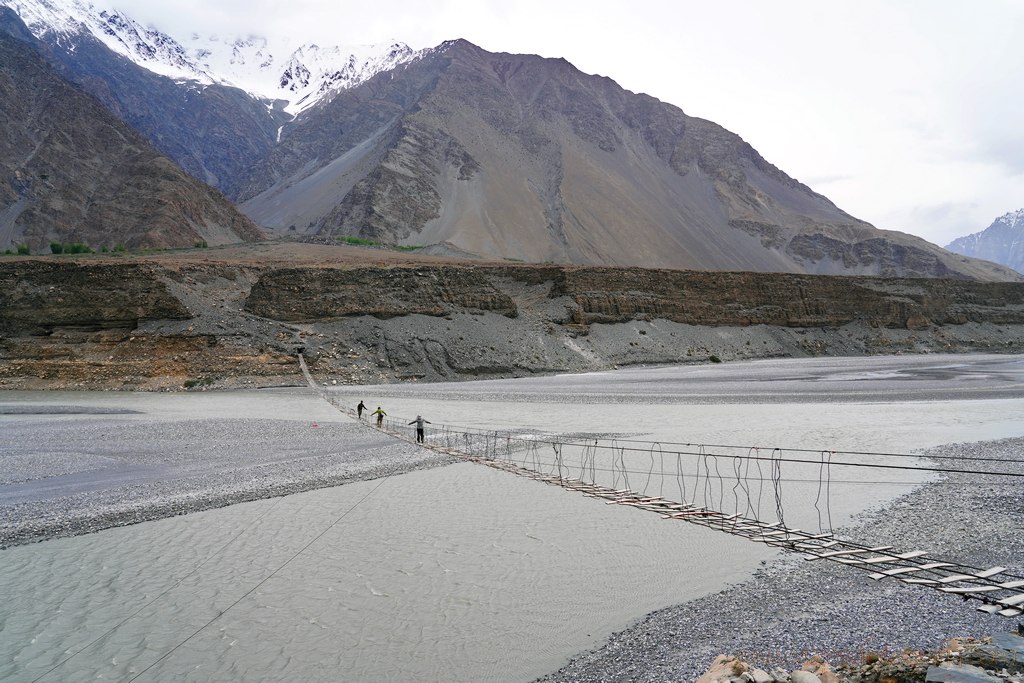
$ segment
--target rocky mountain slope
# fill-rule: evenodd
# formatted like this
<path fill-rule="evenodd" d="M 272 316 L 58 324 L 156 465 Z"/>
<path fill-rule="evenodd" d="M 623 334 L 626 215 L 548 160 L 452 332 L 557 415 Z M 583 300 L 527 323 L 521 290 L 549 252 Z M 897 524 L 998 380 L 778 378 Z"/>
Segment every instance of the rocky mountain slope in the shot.
<path fill-rule="evenodd" d="M 956 239 L 945 247 L 949 251 L 970 257 L 988 260 L 1004 265 L 1024 274 L 1024 208 L 1000 216 L 986 230 Z"/>
<path fill-rule="evenodd" d="M 222 85 L 179 82 L 143 67 L 119 54 L 88 32 L 63 33 L 46 31 L 39 25 L 36 30 L 43 38 L 31 36 L 13 12 L 0 7 L 0 12 L 5 12 L 0 30 L 22 36 L 22 40 L 32 41 L 59 75 L 95 97 L 118 118 L 148 139 L 158 150 L 172 159 L 192 176 L 230 195 L 236 178 L 273 147 L 278 128 L 289 118 L 284 112 L 270 108 L 244 91 Z"/>
<path fill-rule="evenodd" d="M 273 147 L 281 129 L 299 112 L 376 73 L 413 58 L 413 50 L 402 44 L 348 48 L 305 45 L 293 47 L 267 45 L 267 40 L 256 37 L 226 39 L 198 30 L 184 44 L 152 27 L 144 27 L 122 12 L 101 9 L 81 0 L 0 0 L 20 16 L 61 75 L 90 93 L 192 175 L 233 197 L 242 174 Z"/>
<path fill-rule="evenodd" d="M 315 377 L 324 382 L 353 383 L 474 378 L 605 369 L 627 364 L 682 363 L 773 357 L 944 351 L 1024 352 L 1024 283 L 983 283 L 953 280 L 854 278 L 774 273 L 725 273 L 468 262 L 338 247 L 257 245 L 146 257 L 13 258 L 0 261 L 0 388 L 117 388 L 170 389 L 302 383 L 296 356 L 303 353 Z"/>
<path fill-rule="evenodd" d="M 228 36 L 196 26 L 191 34 L 177 39 L 152 26 L 144 26 L 130 16 L 110 6 L 106 8 L 84 0 L 0 0 L 0 6 L 8 6 L 18 14 L 36 37 L 50 45 L 74 52 L 82 42 L 99 42 L 113 53 L 151 72 L 194 87 L 220 85 L 240 89 L 267 103 L 274 103 L 292 116 L 325 99 L 330 99 L 337 91 L 361 82 L 375 74 L 413 59 L 415 55 L 408 46 L 398 42 L 382 45 L 324 46 L 308 43 L 296 44 L 280 39 L 272 41 L 260 36 Z"/>
<path fill-rule="evenodd" d="M 201 239 L 212 245 L 262 238 L 262 233 L 218 192 L 192 178 L 92 98 L 60 78 L 34 47 L 34 41 L 10 10 L 0 7 L 0 102 L 0 121 L 4 130 L 0 143 L 0 246 L 26 243 L 35 251 L 48 251 L 50 241 L 86 243 L 91 246 L 159 247 L 190 245 Z"/>
<path fill-rule="evenodd" d="M 425 246 L 438 253 L 559 262 L 656 267 L 951 277 L 1012 278 L 1012 274 L 995 266 L 957 258 L 918 238 L 879 230 L 851 216 L 767 162 L 737 135 L 653 98 L 625 91 L 610 79 L 584 74 L 565 61 L 525 55 L 492 54 L 464 41 L 452 41 L 399 68 L 380 75 L 311 110 L 287 130 L 264 164 L 257 166 L 241 190 L 242 208 L 259 223 L 277 230 L 360 237 Z"/>
<path fill-rule="evenodd" d="M 0 0 L 27 17 L 50 62 L 197 178 L 219 188 L 259 224 L 287 234 L 363 238 L 426 247 L 433 253 L 537 262 L 839 274 L 1015 279 L 1021 276 L 1003 267 L 951 254 L 913 236 L 879 230 L 851 216 L 769 163 L 737 135 L 653 98 L 625 91 L 610 79 L 584 74 L 565 61 L 527 55 L 493 54 L 459 39 L 415 54 L 401 43 L 344 57 L 344 51 L 307 46 L 285 58 L 255 37 L 224 41 L 197 33 L 187 46 L 120 13 L 97 9 L 79 0 Z"/>

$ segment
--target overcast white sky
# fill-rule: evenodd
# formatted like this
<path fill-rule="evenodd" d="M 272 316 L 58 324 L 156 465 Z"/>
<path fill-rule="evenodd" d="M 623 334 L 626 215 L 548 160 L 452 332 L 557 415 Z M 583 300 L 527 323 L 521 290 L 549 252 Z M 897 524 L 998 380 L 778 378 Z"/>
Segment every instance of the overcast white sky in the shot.
<path fill-rule="evenodd" d="M 727 127 L 753 145 L 766 159 L 854 215 L 881 228 L 910 232 L 943 246 L 958 236 L 980 231 L 1003 213 L 1024 207 L 1024 2 L 1017 0 L 427 0 L 170 0 L 107 0 L 113 6 L 174 36 L 206 31 L 242 35 L 286 36 L 302 42 L 345 45 L 402 41 L 416 49 L 434 46 L 447 39 L 464 38 L 492 52 L 530 53 L 567 59 L 582 71 L 607 76 L 629 90 L 646 93 Z"/>

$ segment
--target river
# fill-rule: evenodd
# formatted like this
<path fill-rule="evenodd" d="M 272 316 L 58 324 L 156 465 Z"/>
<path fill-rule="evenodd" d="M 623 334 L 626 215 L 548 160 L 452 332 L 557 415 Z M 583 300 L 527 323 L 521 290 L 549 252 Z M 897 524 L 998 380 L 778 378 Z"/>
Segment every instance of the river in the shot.
<path fill-rule="evenodd" d="M 0 550 L 0 679 L 7 681 L 166 680 L 201 681 L 528 681 L 560 667 L 571 655 L 594 646 L 652 610 L 715 592 L 743 580 L 776 552 L 759 544 L 604 502 L 478 465 L 463 462 Z M 1009 356 L 910 356 L 883 358 L 788 360 L 672 368 L 637 368 L 585 375 L 449 384 L 329 388 L 331 397 L 346 404 L 363 400 L 403 419 L 421 414 L 435 425 L 587 433 L 662 442 L 909 453 L 946 443 L 1024 435 L 1024 358 Z M 19 445 L 0 441 L 0 475 L 65 443 L 67 453 L 93 423 L 113 434 L 158 423 L 182 428 L 154 432 L 153 452 L 179 454 L 176 438 L 201 424 L 241 425 L 227 442 L 175 466 L 210 475 L 224 457 L 224 468 L 240 469 L 239 453 L 279 453 L 268 431 L 256 430 L 251 444 L 243 436 L 254 423 L 287 430 L 295 448 L 310 439 L 296 462 L 325 447 L 323 428 L 337 424 L 339 438 L 360 427 L 308 390 L 213 395 L 0 393 L 0 429 L 21 435 Z M 839 528 L 861 511 L 881 505 L 928 475 L 913 471 L 866 475 L 832 472 L 846 492 L 834 497 L 833 522 Z M 93 472 L 109 473 L 112 491 L 125 484 L 117 477 L 139 463 L 111 440 L 110 464 L 96 466 L 97 447 L 79 455 Z M 0 513 L 25 503 L 4 502 L 5 489 L 26 484 L 9 476 L 0 487 Z M 89 407 L 82 413 L 24 409 L 47 405 Z M 38 446 L 23 445 L 34 434 L 43 436 Z"/>

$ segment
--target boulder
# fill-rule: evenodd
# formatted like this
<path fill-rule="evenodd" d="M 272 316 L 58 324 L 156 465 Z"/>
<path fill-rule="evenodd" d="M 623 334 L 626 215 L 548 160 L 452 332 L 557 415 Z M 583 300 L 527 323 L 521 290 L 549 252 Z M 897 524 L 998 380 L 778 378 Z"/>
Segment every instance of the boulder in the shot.
<path fill-rule="evenodd" d="M 1002 679 L 988 674 L 985 670 L 975 666 L 944 662 L 937 667 L 929 667 L 925 679 L 926 683 L 1002 683 Z"/>
<path fill-rule="evenodd" d="M 822 683 L 822 681 L 816 674 L 802 670 L 792 671 L 791 678 L 792 683 Z"/>
<path fill-rule="evenodd" d="M 821 683 L 839 683 L 838 677 L 827 662 L 821 656 L 815 656 L 806 662 L 802 667 L 802 671 L 808 672 L 814 674 Z"/>
<path fill-rule="evenodd" d="M 708 671 L 699 678 L 695 683 L 715 683 L 731 681 L 735 677 L 739 676 L 747 671 L 748 666 L 733 656 L 725 655 L 720 655 L 716 657 Z"/>
<path fill-rule="evenodd" d="M 964 663 L 995 670 L 1005 669 L 1010 672 L 1024 672 L 1024 637 L 1011 633 L 1000 633 L 993 636 L 990 644 L 980 645 L 966 652 L 963 658 Z"/>

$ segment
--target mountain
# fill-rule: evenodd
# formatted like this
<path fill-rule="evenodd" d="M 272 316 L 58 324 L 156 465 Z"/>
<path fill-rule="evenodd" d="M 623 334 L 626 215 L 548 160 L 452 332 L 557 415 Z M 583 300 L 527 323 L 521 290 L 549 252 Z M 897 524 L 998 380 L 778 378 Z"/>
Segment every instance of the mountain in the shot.
<path fill-rule="evenodd" d="M 353 47 L 271 46 L 264 38 L 228 38 L 196 33 L 183 44 L 156 29 L 143 26 L 120 12 L 100 9 L 82 0 L 0 0 L 0 4 L 16 11 L 38 40 L 49 47 L 46 55 L 65 78 L 81 86 L 193 176 L 234 197 L 240 176 L 267 154 L 289 121 L 301 111 L 333 96 L 338 91 L 413 57 L 413 51 L 403 44 Z"/>
<path fill-rule="evenodd" d="M 853 217 L 769 163 L 737 135 L 651 97 L 626 91 L 608 78 L 584 74 L 566 61 L 527 55 L 493 54 L 460 39 L 422 53 L 417 59 L 342 92 L 299 116 L 267 157 L 240 186 L 241 207 L 259 224 L 276 230 L 332 237 L 346 235 L 424 246 L 434 253 L 588 264 L 846 274 L 1012 278 L 1008 271 L 958 258 L 916 237 L 879 230 Z"/>
<path fill-rule="evenodd" d="M 9 6 L 20 16 L 35 36 L 49 43 L 59 43 L 74 52 L 76 43 L 88 37 L 98 41 L 113 52 L 150 71 L 178 82 L 187 82 L 201 86 L 220 85 L 238 88 L 268 103 L 280 102 L 283 110 L 294 115 L 345 88 L 415 57 L 409 46 L 396 42 L 385 45 L 337 46 L 322 47 L 311 43 L 292 45 L 272 42 L 261 36 L 230 37 L 207 32 L 194 32 L 182 43 L 155 28 L 145 26 L 117 10 L 99 8 L 83 0 L 0 0 L 0 6 Z"/>
<path fill-rule="evenodd" d="M 1019 209 L 999 217 L 987 228 L 983 231 L 956 239 L 945 247 L 947 250 L 970 257 L 988 260 L 1007 266 L 1024 274 L 1024 209 Z"/>
<path fill-rule="evenodd" d="M 219 193 L 191 177 L 113 115 L 97 101 L 61 78 L 35 47 L 35 39 L 11 10 L 0 6 L 0 123 L 4 131 L 0 145 L 0 248 L 27 242 L 36 252 L 46 249 L 51 241 L 84 243 L 94 247 L 108 246 L 147 247 L 191 246 L 201 239 L 212 245 L 262 239 L 262 232 Z"/>
<path fill-rule="evenodd" d="M 913 236 L 878 229 L 849 215 L 776 167 L 735 134 L 649 96 L 626 91 L 610 79 L 582 73 L 565 60 L 489 52 L 460 39 L 417 53 L 398 43 L 355 51 L 309 45 L 284 50 L 260 38 L 228 38 L 197 33 L 181 42 L 118 13 L 97 9 L 81 0 L 0 0 L 20 12 L 60 73 L 89 92 L 193 176 L 221 190 L 259 224 L 281 233 L 325 240 L 353 236 L 422 247 L 426 252 L 459 256 L 606 265 L 1015 280 L 1020 275 L 992 264 L 956 256 Z"/>

